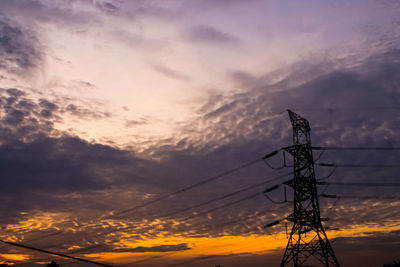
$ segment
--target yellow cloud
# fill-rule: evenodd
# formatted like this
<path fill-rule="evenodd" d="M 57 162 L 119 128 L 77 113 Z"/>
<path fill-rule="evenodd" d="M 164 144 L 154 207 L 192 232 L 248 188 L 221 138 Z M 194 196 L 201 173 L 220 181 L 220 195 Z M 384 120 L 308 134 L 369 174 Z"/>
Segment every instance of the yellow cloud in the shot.
<path fill-rule="evenodd" d="M 0 257 L 6 260 L 13 261 L 22 261 L 29 260 L 30 258 L 30 256 L 25 254 L 0 254 Z"/>

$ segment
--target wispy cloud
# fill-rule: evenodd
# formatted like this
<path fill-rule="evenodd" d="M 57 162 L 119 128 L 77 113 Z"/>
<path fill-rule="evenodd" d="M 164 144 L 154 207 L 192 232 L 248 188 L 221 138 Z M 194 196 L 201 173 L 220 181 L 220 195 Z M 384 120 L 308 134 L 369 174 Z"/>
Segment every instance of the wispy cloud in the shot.
<path fill-rule="evenodd" d="M 221 31 L 214 27 L 206 25 L 196 25 L 195 27 L 189 28 L 185 34 L 185 36 L 189 41 L 201 43 L 218 44 L 218 43 L 223 44 L 225 44 L 236 45 L 240 43 L 240 39 L 228 33 Z"/>
<path fill-rule="evenodd" d="M 189 81 L 192 79 L 187 75 L 172 69 L 164 65 L 158 63 L 154 63 L 150 65 L 152 69 L 161 74 L 169 78 L 184 81 Z"/>

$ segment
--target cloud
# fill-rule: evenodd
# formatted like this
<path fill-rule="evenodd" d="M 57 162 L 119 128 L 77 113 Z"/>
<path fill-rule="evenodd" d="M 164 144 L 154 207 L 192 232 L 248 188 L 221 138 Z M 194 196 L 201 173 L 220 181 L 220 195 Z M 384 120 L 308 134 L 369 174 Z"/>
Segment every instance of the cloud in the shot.
<path fill-rule="evenodd" d="M 383 110 L 366 117 L 368 110 L 363 110 L 353 113 L 351 108 L 372 107 L 375 102 L 381 105 L 398 105 L 398 95 L 396 86 L 398 62 L 390 58 L 396 58 L 397 53 L 393 51 L 366 61 L 364 65 L 357 69 L 324 71 L 320 73 L 313 72 L 318 67 L 312 67 L 314 78 L 293 82 L 302 77 L 295 72 L 284 79 L 293 80 L 289 83 L 282 80 L 275 84 L 251 88 L 246 92 L 225 97 L 216 95 L 199 112 L 200 118 L 185 127 L 176 139 L 158 144 L 149 154 L 161 161 L 156 162 L 139 158 L 130 152 L 98 144 L 89 143 L 76 137 L 64 135 L 55 131 L 52 125 L 62 111 L 62 105 L 48 99 L 34 100 L 21 91 L 12 88 L 1 100 L 6 110 L 2 132 L 7 138 L 3 143 L 5 174 L 15 179 L 6 182 L 4 188 L 8 196 L 28 191 L 32 200 L 27 207 L 22 201 L 20 210 L 38 208 L 38 204 L 46 198 L 55 200 L 45 209 L 63 207 L 68 210 L 78 203 L 83 207 L 95 210 L 111 210 L 117 206 L 130 207 L 129 203 L 141 203 L 146 195 L 151 198 L 164 192 L 169 192 L 257 157 L 268 151 L 291 144 L 291 126 L 286 114 L 277 114 L 291 107 L 309 119 L 313 130 L 313 141 L 315 145 L 370 146 L 396 146 L 398 138 L 396 128 L 398 117 L 385 117 L 389 110 Z M 265 175 L 272 177 L 278 175 L 261 164 L 213 183 L 139 211 L 127 221 L 146 219 L 153 221 L 161 214 L 186 207 L 242 188 L 244 175 L 248 184 L 256 183 Z M 267 200 L 262 197 L 204 216 L 199 216 L 183 224 L 173 225 L 172 221 L 192 214 L 195 210 L 173 216 L 151 232 L 139 224 L 133 228 L 138 234 L 151 236 L 158 232 L 185 233 L 189 224 L 196 235 L 220 235 L 222 230 L 218 226 L 228 219 L 245 218 L 260 211 L 258 202 Z M 343 225 L 352 225 L 390 216 L 386 201 L 380 201 L 379 213 L 369 209 L 337 209 L 334 214 L 336 219 Z M 393 170 L 370 170 L 367 175 L 363 170 L 337 170 L 337 176 L 343 181 L 351 181 L 353 176 L 362 177 L 367 181 L 373 181 L 382 176 L 389 182 L 394 182 L 397 176 Z M 269 222 L 270 216 L 248 221 L 247 227 L 227 225 L 224 232 L 234 234 L 259 233 L 259 226 Z M 370 154 L 358 156 L 359 162 L 395 162 L 397 155 Z M 343 162 L 351 161 L 354 156 L 325 152 L 324 161 Z M 276 206 L 267 206 L 278 218 L 290 211 L 290 207 L 283 209 Z M 330 187 L 327 193 L 354 194 L 350 189 Z M 360 201 L 343 201 L 343 205 L 356 208 Z M 379 191 L 358 189 L 357 194 L 369 195 Z M 244 194 L 226 199 L 226 203 L 241 198 Z M 334 106 L 339 109 L 327 113 L 324 108 Z M 215 203 L 200 209 L 203 211 L 223 203 Z M 313 112 L 313 105 L 323 109 Z M 276 158 L 276 167 L 281 164 L 280 158 Z M 321 176 L 328 170 L 320 169 Z M 76 195 L 68 203 L 72 193 Z M 33 155 L 46 155 L 39 158 Z M 96 200 L 101 195 L 102 201 Z"/>
<path fill-rule="evenodd" d="M 90 143 L 75 136 L 70 136 L 54 129 L 53 125 L 63 111 L 59 104 L 46 98 L 33 98 L 29 93 L 16 89 L 2 90 L 0 101 L 3 115 L 0 130 L 1 145 L 0 164 L 3 169 L 1 194 L 1 201 L 9 204 L 2 206 L 3 224 L 22 222 L 29 218 L 40 221 L 46 213 L 55 214 L 49 220 L 50 224 L 41 229 L 40 234 L 49 232 L 51 240 L 36 241 L 36 245 L 46 248 L 51 244 L 55 247 L 59 245 L 70 245 L 77 238 L 92 245 L 101 240 L 106 236 L 97 236 L 98 228 L 101 224 L 101 232 L 112 230 L 115 234 L 108 237 L 112 240 L 126 234 L 124 229 L 128 224 L 139 238 L 150 238 L 160 232 L 183 233 L 187 230 L 187 224 L 174 225 L 172 220 L 190 214 L 183 214 L 172 217 L 150 231 L 143 220 L 156 221 L 158 215 L 192 204 L 224 191 L 227 186 L 205 193 L 201 190 L 192 191 L 190 195 L 185 194 L 156 204 L 151 207 L 127 214 L 114 220 L 104 219 L 95 224 L 89 223 L 91 219 L 119 207 L 123 209 L 176 189 L 185 184 L 191 184 L 201 177 L 211 174 L 223 167 L 219 165 L 217 159 L 222 151 L 215 154 L 195 155 L 186 145 L 182 151 L 174 151 L 173 147 L 163 148 L 168 157 L 162 163 L 138 157 L 131 151 L 127 151 L 100 144 Z M 132 252 L 185 250 L 187 246 L 182 244 L 178 246 L 163 245 L 151 247 L 139 247 L 128 250 Z M 33 237 L 40 233 L 28 228 L 18 234 L 11 229 L 6 230 L 10 234 L 17 234 L 18 238 Z M 192 229 L 199 235 L 210 235 L 203 232 L 205 228 L 196 226 Z M 229 183 L 233 186 L 238 184 L 231 179 Z M 196 225 L 197 219 L 189 222 Z M 64 229 L 53 233 L 56 228 Z M 203 224 L 204 217 L 199 220 Z M 86 241 L 86 236 L 92 237 Z M 74 225 L 76 220 L 80 223 Z"/>
<path fill-rule="evenodd" d="M 86 26 L 89 22 L 93 23 L 98 21 L 96 16 L 93 16 L 94 11 L 101 10 L 103 4 L 93 4 L 98 1 L 54 1 L 24 0 L 20 1 L 4 0 L 6 1 L 1 1 L 0 6 L 2 9 L 5 16 L 12 13 L 18 13 L 18 15 L 14 18 L 26 26 L 33 26 L 31 22 L 49 22 L 65 27 L 76 27 L 84 24 Z M 90 9 L 84 9 L 83 7 L 93 7 L 92 13 Z"/>
<path fill-rule="evenodd" d="M 11 23 L 8 19 L 0 16 L 0 68 L 10 73 L 24 73 L 37 67 L 42 63 L 43 57 L 43 53 L 40 47 L 41 46 L 38 40 L 31 31 L 22 28 L 15 23 Z"/>
<path fill-rule="evenodd" d="M 290 206 L 274 206 L 260 194 L 257 198 L 179 223 L 178 220 L 266 189 L 262 186 L 241 195 L 236 195 L 197 209 L 189 210 L 161 220 L 160 215 L 185 208 L 223 195 L 281 174 L 266 167 L 262 163 L 209 184 L 194 189 L 115 219 L 97 220 L 99 216 L 118 207 L 124 209 L 176 190 L 253 159 L 260 157 L 265 153 L 291 144 L 292 129 L 284 109 L 291 108 L 307 118 L 312 126 L 313 144 L 335 146 L 399 146 L 398 116 L 385 109 L 370 110 L 361 108 L 398 107 L 400 103 L 398 87 L 399 69 L 398 51 L 394 50 L 370 58 L 358 67 L 337 69 L 330 64 L 308 66 L 305 61 L 302 69 L 294 68 L 286 71 L 286 76 L 263 85 L 259 80 L 256 86 L 240 93 L 226 96 L 219 94 L 212 95 L 207 103 L 198 109 L 198 117 L 186 125 L 176 137 L 159 143 L 147 153 L 159 161 L 139 157 L 134 152 L 94 143 L 55 130 L 53 125 L 70 104 L 66 101 L 55 101 L 45 97 L 35 98 L 18 89 L 2 89 L 0 100 L 3 117 L 0 125 L 1 149 L 0 162 L 2 169 L 2 202 L 8 204 L 3 206 L 1 213 L 7 215 L 4 223 L 25 218 L 20 212 L 36 213 L 65 211 L 63 220 L 51 226 L 66 230 L 52 237 L 53 245 L 71 244 L 73 240 L 80 240 L 89 246 L 105 240 L 99 233 L 110 230 L 115 234 L 107 236 L 107 240 L 120 240 L 128 233 L 132 234 L 131 238 L 138 240 L 152 237 L 165 233 L 196 237 L 216 237 L 224 234 L 239 235 L 260 234 L 260 229 L 264 224 L 287 215 L 292 211 Z M 321 199 L 322 213 L 332 218 L 332 226 L 342 227 L 387 220 L 397 215 L 393 208 L 394 203 L 376 200 L 365 202 L 358 200 L 343 200 L 329 213 L 325 208 L 334 204 Z M 342 170 L 337 171 L 334 177 L 340 181 L 354 181 L 355 177 L 364 179 L 368 182 L 379 180 L 395 182 L 398 174 L 393 170 Z M 322 159 L 329 162 L 396 162 L 398 154 L 342 154 L 325 152 Z M 334 194 L 393 194 L 395 188 L 390 190 L 336 188 L 332 186 L 327 192 Z M 130 252 L 159 251 L 169 251 L 185 249 L 185 245 L 175 248 L 162 245 L 152 247 L 138 246 Z M 280 156 L 272 162 L 278 166 L 282 163 Z M 321 176 L 328 171 L 319 168 L 317 174 Z M 241 223 L 223 224 L 243 218 Z M 69 112 L 76 112 L 77 107 L 70 106 Z M 41 244 L 45 247 L 50 242 L 43 240 Z M 95 223 L 87 224 L 93 218 L 97 219 Z M 276 198 L 283 197 L 277 191 Z"/>
<path fill-rule="evenodd" d="M 118 10 L 119 12 L 119 8 L 111 2 L 105 1 L 94 1 L 93 4 L 103 12 L 108 14 L 112 14 L 117 12 Z"/>
<path fill-rule="evenodd" d="M 122 249 L 118 249 L 115 251 L 122 252 L 138 252 L 142 253 L 143 252 L 163 252 L 176 251 L 189 250 L 188 244 L 184 243 L 180 244 L 174 245 L 161 245 L 149 247 L 143 247 L 139 246 L 139 247 Z"/>
<path fill-rule="evenodd" d="M 133 127 L 141 125 L 145 125 L 149 124 L 149 123 L 148 119 L 144 118 L 142 118 L 138 120 L 130 120 L 126 121 L 125 126 L 126 127 Z"/>
<path fill-rule="evenodd" d="M 84 105 L 75 103 L 71 103 L 66 105 L 62 112 L 68 114 L 72 115 L 77 118 L 85 120 L 90 119 L 97 119 L 108 118 L 112 115 L 108 112 L 100 110 L 96 110 L 96 109 L 92 107 L 90 108 L 84 107 L 88 105 Z"/>
<path fill-rule="evenodd" d="M 133 253 L 156 252 L 163 252 L 180 251 L 189 250 L 188 244 L 184 243 L 180 243 L 182 244 L 170 245 L 158 245 L 147 247 L 140 246 L 136 247 L 128 248 L 129 247 L 124 248 L 107 245 L 104 244 L 96 245 L 92 247 L 83 249 L 79 249 L 71 250 L 72 253 L 79 253 L 85 251 L 86 253 L 89 249 L 92 252 L 100 252 L 104 253 L 111 252 L 129 252 Z"/>
<path fill-rule="evenodd" d="M 2 91 L 0 99 L 2 114 L 0 131 L 1 147 L 3 152 L 0 156 L 0 163 L 4 168 L 2 182 L 4 186 L 3 196 L 9 201 L 15 200 L 12 213 L 38 208 L 40 204 L 33 199 L 42 200 L 49 197 L 55 201 L 44 201 L 50 205 L 43 205 L 54 209 L 57 205 L 63 205 L 61 201 L 56 201 L 58 197 L 68 193 L 90 190 L 103 190 L 110 186 L 125 183 L 137 182 L 135 175 L 127 175 L 127 173 L 136 173 L 129 165 L 141 168 L 149 163 L 134 156 L 129 152 L 98 144 L 92 144 L 77 137 L 67 135 L 54 129 L 54 123 L 60 119 L 61 113 L 59 106 L 50 100 L 42 98 L 37 100 L 30 98 L 30 95 L 17 89 L 8 89 Z M 21 202 L 13 198 L 25 191 L 25 200 Z M 117 164 L 119 170 L 112 171 Z M 25 201 L 31 197 L 32 201 Z"/>
<path fill-rule="evenodd" d="M 217 43 L 224 44 L 231 44 L 235 45 L 241 42 L 240 41 L 237 37 L 221 31 L 211 26 L 205 25 L 198 25 L 191 28 L 189 28 L 185 34 L 185 37 L 190 41 L 200 43 L 219 44 Z"/>
<path fill-rule="evenodd" d="M 190 77 L 184 74 L 170 68 L 164 65 L 153 63 L 155 64 L 151 64 L 151 68 L 157 72 L 171 79 L 173 79 L 183 81 L 190 81 L 191 79 Z"/>
<path fill-rule="evenodd" d="M 234 71 L 229 71 L 228 75 L 234 84 L 241 87 L 247 88 L 251 87 L 250 88 L 254 86 L 254 82 L 258 79 L 255 76 L 250 73 L 244 71 L 238 70 L 232 70 Z"/>
<path fill-rule="evenodd" d="M 292 130 L 286 111 L 289 108 L 307 118 L 311 122 L 313 145 L 332 146 L 399 147 L 398 125 L 400 118 L 396 115 L 400 105 L 399 83 L 400 79 L 397 70 L 400 66 L 398 50 L 389 50 L 382 54 L 374 55 L 355 68 L 338 68 L 330 62 L 313 65 L 303 61 L 303 68 L 293 68 L 275 82 L 266 82 L 264 86 L 257 80 L 257 86 L 241 93 L 226 96 L 212 95 L 209 102 L 199 109 L 198 117 L 184 127 L 171 146 L 158 146 L 153 149 L 156 156 L 165 156 L 166 162 L 172 166 L 180 162 L 198 174 L 204 173 L 195 167 L 198 161 L 208 168 L 217 169 L 211 162 L 219 162 L 219 169 L 228 169 L 255 157 L 262 151 L 274 150 L 292 144 Z M 335 216 L 337 223 L 332 226 L 358 225 L 366 222 L 377 223 L 397 216 L 388 202 L 382 199 L 376 199 L 365 202 L 360 199 L 340 200 L 338 206 L 328 217 Z M 363 153 L 325 152 L 321 160 L 327 162 L 361 164 L 388 163 L 395 164 L 398 153 L 382 153 L 377 152 Z M 395 169 L 348 169 L 344 168 L 336 171 L 332 178 L 342 182 L 356 181 L 367 182 L 385 181 L 389 183 L 398 180 Z M 345 196 L 396 196 L 395 188 L 390 189 L 337 187 L 330 186 L 327 193 Z M 232 190 L 241 186 L 233 180 L 229 185 L 222 181 L 209 190 L 216 195 L 223 194 L 219 187 Z M 247 182 L 254 181 L 263 173 L 262 169 L 254 168 L 247 176 Z M 271 212 L 284 216 L 286 212 L 290 212 L 290 208 L 271 207 Z M 332 171 L 322 168 L 317 168 L 318 178 L 322 177 Z M 321 199 L 323 214 L 333 202 Z M 209 214 L 213 226 L 220 222 L 217 214 Z M 240 208 L 233 211 L 226 208 L 224 218 L 234 215 Z M 198 217 L 192 224 L 201 226 L 207 219 Z M 282 159 L 278 156 L 273 163 L 276 167 L 282 165 Z M 179 152 L 175 149 L 181 139 L 185 145 Z M 378 209 L 364 209 L 374 203 Z M 251 207 L 254 202 L 250 201 L 242 207 Z M 254 220 L 253 228 L 260 224 L 260 220 Z M 227 227 L 237 235 L 239 229 Z M 278 174 L 268 173 L 268 177 L 273 177 Z M 257 231 L 246 228 L 239 231 Z M 207 228 L 208 233 L 214 233 L 213 229 Z M 276 197 L 280 199 L 282 195 L 277 193 Z"/>

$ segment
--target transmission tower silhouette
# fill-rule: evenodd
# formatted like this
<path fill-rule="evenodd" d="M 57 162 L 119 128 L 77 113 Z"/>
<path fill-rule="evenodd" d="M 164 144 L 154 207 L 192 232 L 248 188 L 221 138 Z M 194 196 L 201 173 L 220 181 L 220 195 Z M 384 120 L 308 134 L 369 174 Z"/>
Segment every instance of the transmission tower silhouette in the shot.
<path fill-rule="evenodd" d="M 293 129 L 293 146 L 283 148 L 293 156 L 294 178 L 285 183 L 294 189 L 294 208 L 293 212 L 287 219 L 293 223 L 292 229 L 289 238 L 281 263 L 281 267 L 286 266 L 292 266 L 296 267 L 301 266 L 340 266 L 325 232 L 321 222 L 320 211 L 318 199 L 313 156 L 311 144 L 310 127 L 309 122 L 304 118 L 288 109 L 289 115 Z"/>

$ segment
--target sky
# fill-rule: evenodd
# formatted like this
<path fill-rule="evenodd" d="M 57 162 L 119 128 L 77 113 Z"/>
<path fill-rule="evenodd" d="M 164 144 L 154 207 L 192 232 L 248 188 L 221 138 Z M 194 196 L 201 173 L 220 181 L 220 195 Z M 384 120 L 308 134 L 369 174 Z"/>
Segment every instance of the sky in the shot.
<path fill-rule="evenodd" d="M 292 177 L 292 158 L 280 148 L 292 145 L 292 127 L 286 110 L 290 109 L 310 121 L 312 145 L 327 147 L 373 147 L 400 148 L 400 2 L 393 0 L 282 1 L 270 0 L 0 0 L 0 214 L 1 239 L 118 266 L 279 266 L 287 241 L 285 222 L 265 230 L 265 225 L 291 215 L 293 191 L 287 186 L 288 203 L 274 204 L 260 192 L 277 184 L 281 186 L 269 195 L 275 203 L 283 200 L 283 182 Z M 329 181 L 330 186 L 319 185 L 321 216 L 330 220 L 322 222 L 341 266 L 380 266 L 400 259 L 400 198 L 398 169 L 400 150 L 313 150 L 317 181 Z M 53 260 L 62 265 L 89 266 L 74 261 L 0 244 L 0 263 L 17 266 L 40 266 Z M 208 178 L 259 158 L 275 150 L 280 152 L 268 161 L 272 168 L 261 161 L 209 182 L 190 187 Z M 385 183 L 393 186 L 364 186 L 372 183 Z M 332 168 L 320 163 L 338 164 L 338 168 Z M 187 187 L 191 188 L 172 195 L 168 194 Z M 325 198 L 324 194 L 341 198 Z M 161 196 L 170 196 L 154 202 Z"/>

